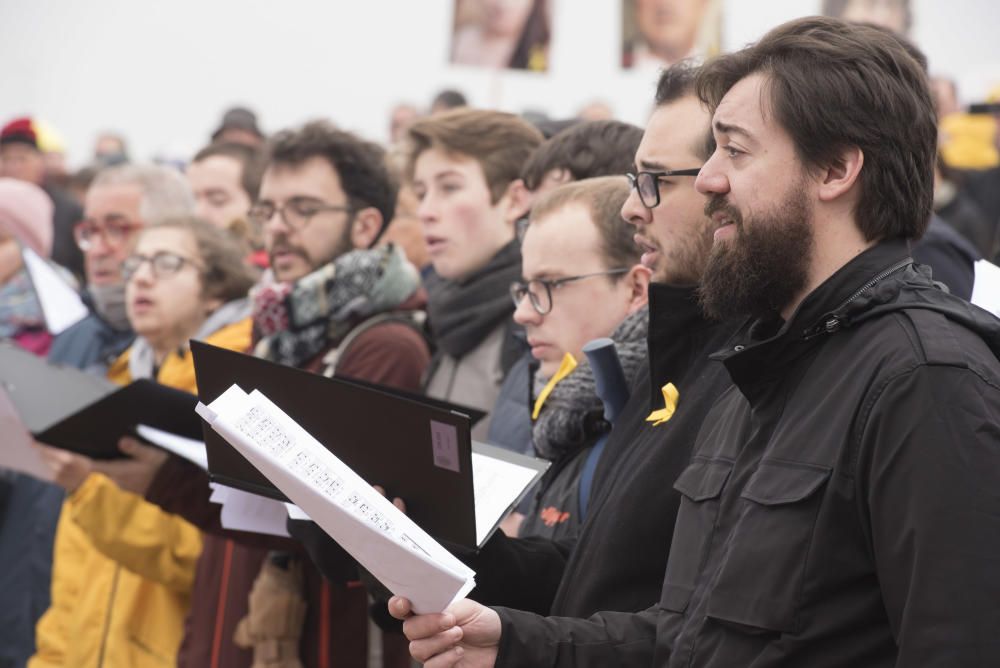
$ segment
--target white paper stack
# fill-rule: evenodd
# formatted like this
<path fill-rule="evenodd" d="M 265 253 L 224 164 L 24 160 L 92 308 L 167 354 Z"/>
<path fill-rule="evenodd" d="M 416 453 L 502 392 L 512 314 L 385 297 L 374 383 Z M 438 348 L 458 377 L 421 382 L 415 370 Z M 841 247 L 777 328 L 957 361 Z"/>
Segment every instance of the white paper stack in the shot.
<path fill-rule="evenodd" d="M 249 395 L 235 385 L 206 407 L 199 403 L 198 412 L 211 426 L 389 590 L 410 600 L 417 613 L 439 612 L 475 587 L 474 572 L 457 559 L 316 440 L 265 396 L 256 390 Z"/>

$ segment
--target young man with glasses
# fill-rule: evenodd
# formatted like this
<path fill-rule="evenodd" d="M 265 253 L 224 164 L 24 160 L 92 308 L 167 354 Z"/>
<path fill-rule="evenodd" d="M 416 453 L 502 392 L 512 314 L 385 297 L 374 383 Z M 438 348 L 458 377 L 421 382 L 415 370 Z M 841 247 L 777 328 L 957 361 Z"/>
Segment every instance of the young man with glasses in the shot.
<path fill-rule="evenodd" d="M 587 500 L 581 497 L 581 482 L 586 464 L 611 430 L 596 392 L 594 375 L 581 348 L 595 338 L 613 338 L 627 384 L 631 384 L 645 360 L 648 313 L 646 306 L 650 270 L 638 263 L 640 254 L 619 214 L 629 191 L 626 180 L 618 176 L 585 180 L 561 186 L 535 202 L 522 245 L 522 278 L 510 287 L 515 306 L 514 320 L 524 327 L 532 355 L 540 364 L 535 376 L 532 438 L 536 454 L 554 462 L 542 481 L 518 533 L 522 536 L 556 539 L 577 535 Z"/>
<path fill-rule="evenodd" d="M 272 270 L 253 290 L 255 354 L 285 365 L 417 391 L 431 354 L 420 327 L 425 300 L 418 273 L 396 246 L 375 246 L 394 212 L 397 190 L 379 147 L 319 120 L 275 135 L 265 150 L 266 163 L 257 200 L 247 217 L 262 230 Z M 185 462 L 171 456 L 153 482 L 146 497 L 205 529 L 204 550 L 197 568 L 188 632 L 178 656 L 178 666 L 243 668 L 267 651 L 274 658 L 325 668 L 366 665 L 368 653 L 367 592 L 359 583 L 349 584 L 349 568 L 329 580 L 288 540 L 263 538 L 236 540 L 218 533 L 218 506 L 209 503 L 207 478 Z M 304 616 L 292 626 L 285 617 L 269 619 L 267 609 L 250 605 L 253 588 L 281 590 L 280 598 L 292 608 L 304 608 Z M 385 656 L 385 666 L 408 665 L 404 639 L 399 635 L 374 651 Z M 318 529 L 310 522 L 297 522 L 296 536 L 308 541 Z M 233 639 L 241 619 L 245 621 L 239 646 Z"/>

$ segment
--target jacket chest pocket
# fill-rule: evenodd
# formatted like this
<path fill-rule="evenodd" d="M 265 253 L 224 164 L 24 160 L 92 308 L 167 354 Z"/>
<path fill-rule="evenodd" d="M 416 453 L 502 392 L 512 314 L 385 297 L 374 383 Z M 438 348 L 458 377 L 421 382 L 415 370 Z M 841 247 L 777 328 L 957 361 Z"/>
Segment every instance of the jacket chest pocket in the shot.
<path fill-rule="evenodd" d="M 661 595 L 660 607 L 678 613 L 684 613 L 690 600 L 699 573 L 702 567 L 718 517 L 720 496 L 733 467 L 733 461 L 697 458 L 681 473 L 673 487 L 682 495 Z"/>
<path fill-rule="evenodd" d="M 824 495 L 820 493 L 830 476 L 830 468 L 792 462 L 762 461 L 741 493 L 742 509 L 731 534 L 707 603 L 707 616 L 714 619 L 771 631 L 794 633 L 798 627 L 797 613 L 802 591 L 802 581 L 813 538 L 817 515 Z"/>

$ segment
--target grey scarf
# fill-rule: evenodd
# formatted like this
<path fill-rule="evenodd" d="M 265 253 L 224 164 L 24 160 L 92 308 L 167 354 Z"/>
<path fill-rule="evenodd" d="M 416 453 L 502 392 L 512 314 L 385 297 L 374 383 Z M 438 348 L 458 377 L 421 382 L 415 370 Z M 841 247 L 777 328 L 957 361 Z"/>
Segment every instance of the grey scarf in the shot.
<path fill-rule="evenodd" d="M 258 340 L 254 351 L 257 356 L 286 365 L 298 367 L 342 340 L 359 321 L 376 314 L 394 310 L 409 299 L 420 287 L 419 274 L 398 246 L 390 245 L 382 247 L 355 250 L 345 254 L 292 284 L 259 284 L 253 293 L 255 334 Z"/>
<path fill-rule="evenodd" d="M 533 439 L 536 451 L 541 457 L 554 461 L 574 453 L 598 435 L 611 428 L 603 418 L 604 406 L 597 396 L 593 373 L 586 359 L 582 359 L 574 371 L 554 386 L 533 426 Z M 649 319 L 648 307 L 644 307 L 626 318 L 611 335 L 629 387 L 646 357 L 646 343 Z M 546 381 L 536 377 L 535 384 L 536 397 L 545 385 Z"/>
<path fill-rule="evenodd" d="M 203 340 L 225 327 L 250 317 L 251 313 L 251 304 L 249 298 L 243 298 L 225 303 L 211 314 L 191 338 L 195 340 Z M 138 337 L 133 344 L 129 356 L 129 372 L 132 380 L 145 379 L 150 379 L 154 378 L 155 360 L 154 351 L 148 342 L 142 337 Z"/>

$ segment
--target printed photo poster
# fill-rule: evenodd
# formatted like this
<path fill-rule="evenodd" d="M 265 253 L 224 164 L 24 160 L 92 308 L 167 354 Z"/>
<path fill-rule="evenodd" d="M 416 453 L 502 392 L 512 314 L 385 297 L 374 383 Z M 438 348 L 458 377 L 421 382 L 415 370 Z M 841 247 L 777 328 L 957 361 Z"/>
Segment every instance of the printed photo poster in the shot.
<path fill-rule="evenodd" d="M 455 0 L 451 55 L 450 60 L 452 64 L 498 69 L 511 69 L 544 72 L 548 71 L 548 59 L 551 30 L 550 0 Z"/>
<path fill-rule="evenodd" d="M 822 0 L 821 13 L 827 16 L 844 19 L 849 21 L 870 23 L 884 27 L 900 35 L 908 36 L 913 23 L 913 13 L 910 0 Z"/>
<path fill-rule="evenodd" d="M 622 41 L 621 66 L 627 69 L 658 69 L 687 58 L 702 60 L 720 53 L 722 41 L 722 0 L 622 0 Z"/>

